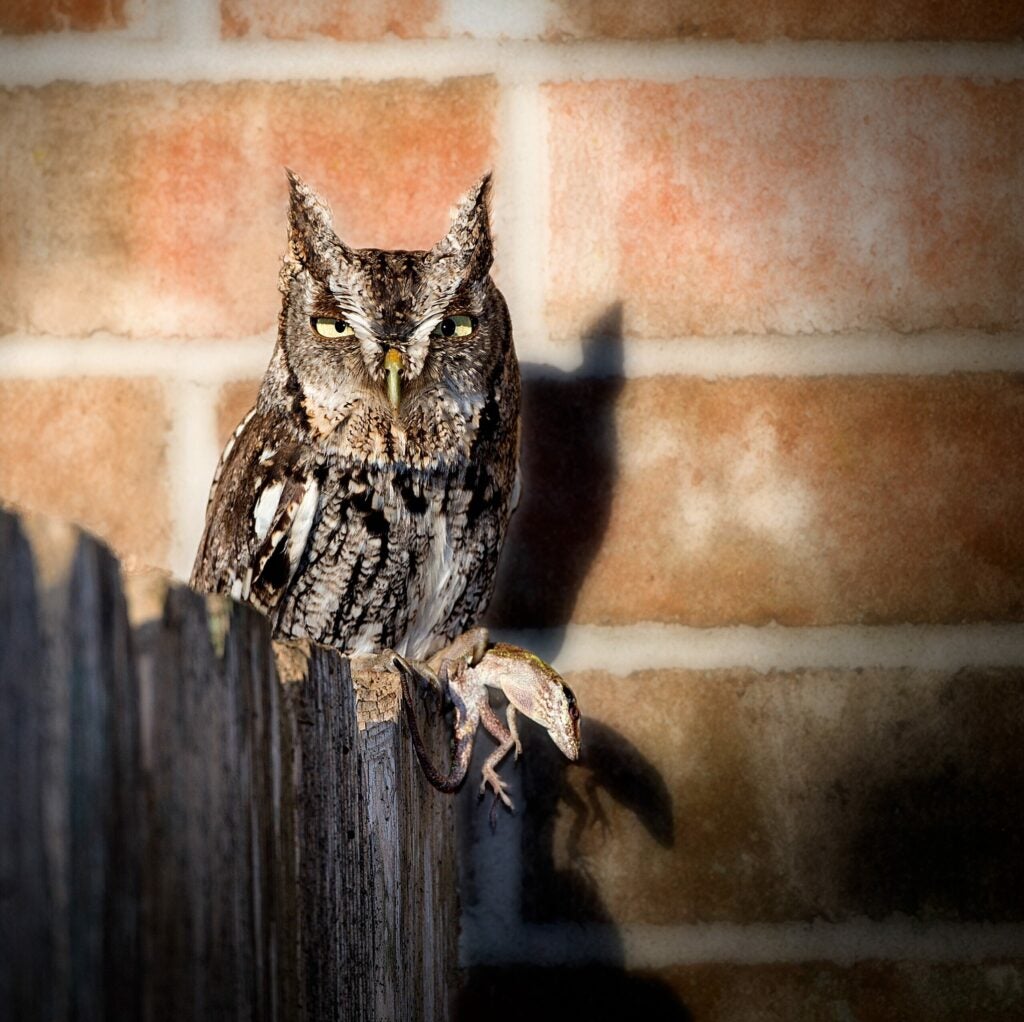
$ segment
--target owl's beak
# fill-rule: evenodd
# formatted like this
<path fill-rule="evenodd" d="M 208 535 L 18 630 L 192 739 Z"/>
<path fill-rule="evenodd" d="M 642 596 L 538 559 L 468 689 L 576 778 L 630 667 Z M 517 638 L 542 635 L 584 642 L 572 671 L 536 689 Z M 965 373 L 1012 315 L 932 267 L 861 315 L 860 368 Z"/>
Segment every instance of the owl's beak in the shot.
<path fill-rule="evenodd" d="M 387 376 L 387 390 L 389 402 L 396 413 L 400 407 L 401 389 L 400 375 L 404 367 L 404 359 L 401 353 L 393 348 L 389 348 L 385 356 L 384 365 Z"/>

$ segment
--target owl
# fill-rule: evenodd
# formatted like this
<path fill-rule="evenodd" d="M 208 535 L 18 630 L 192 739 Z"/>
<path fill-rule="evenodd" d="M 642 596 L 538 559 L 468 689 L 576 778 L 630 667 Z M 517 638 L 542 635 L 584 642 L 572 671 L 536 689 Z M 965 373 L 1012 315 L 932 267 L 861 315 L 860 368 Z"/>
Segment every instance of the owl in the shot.
<path fill-rule="evenodd" d="M 447 234 L 427 252 L 350 248 L 337 237 L 326 204 L 291 171 L 288 249 L 278 282 L 283 299 L 275 348 L 255 404 L 229 439 L 215 474 L 191 583 L 198 590 L 230 594 L 269 615 L 277 638 L 307 637 L 353 655 L 388 650 L 422 661 L 476 624 L 492 593 L 499 553 L 518 494 L 520 379 L 506 303 L 488 274 L 493 259 L 488 211 L 490 178 L 486 175 L 455 208 Z"/>

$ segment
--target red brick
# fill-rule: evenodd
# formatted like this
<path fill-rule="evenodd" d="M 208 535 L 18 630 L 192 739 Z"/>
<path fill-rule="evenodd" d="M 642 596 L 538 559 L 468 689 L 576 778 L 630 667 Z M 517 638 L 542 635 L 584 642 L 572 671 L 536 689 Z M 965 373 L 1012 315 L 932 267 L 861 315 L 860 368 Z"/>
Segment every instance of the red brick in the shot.
<path fill-rule="evenodd" d="M 167 469 L 167 436 L 169 417 L 160 384 L 150 380 L 68 379 L 46 381 L 0 380 L 0 434 L 5 439 L 0 449 L 0 497 L 19 506 L 75 521 L 110 543 L 133 563 L 166 564 L 171 528 L 168 514 Z"/>
<path fill-rule="evenodd" d="M 628 337 L 939 329 L 1019 330 L 1024 324 L 1024 220 L 1013 212 L 1024 189 L 1024 83 L 982 83 L 959 79 L 920 78 L 893 81 L 794 79 L 756 81 L 699 79 L 675 84 L 608 82 L 547 85 L 552 173 L 548 321 L 557 338 L 578 337 L 590 322 L 621 302 Z"/>
<path fill-rule="evenodd" d="M 9 156 L 0 173 L 0 270 L 6 283 L 0 298 L 0 328 L 78 335 L 101 329 L 129 335 L 243 336 L 272 329 L 280 304 L 276 277 L 285 246 L 287 195 L 284 166 L 289 165 L 333 203 L 339 232 L 350 244 L 416 248 L 429 246 L 445 232 L 449 209 L 491 162 L 495 90 L 490 79 L 464 79 L 435 85 L 412 81 L 376 84 L 296 83 L 59 85 L 0 93 L 0 146 Z"/>
<path fill-rule="evenodd" d="M 217 443 L 222 447 L 248 412 L 253 408 L 260 386 L 260 380 L 249 380 L 228 384 L 221 388 L 216 409 Z"/>
<path fill-rule="evenodd" d="M 961 963 L 909 962 L 905 963 L 863 962 L 846 968 L 822 962 L 799 964 L 717 964 L 678 966 L 647 972 L 606 965 L 583 968 L 521 966 L 472 968 L 460 995 L 456 1017 L 461 1022 L 516 1022 L 525 1017 L 539 1022 L 567 1018 L 630 1018 L 709 1022 L 820 1022 L 845 1019 L 878 1022 L 1008 1022 L 1024 1015 L 1024 962 L 1019 958 Z"/>
<path fill-rule="evenodd" d="M 123 0 L 6 0 L 0 11 L 0 34 L 25 35 L 64 30 L 89 31 L 124 28 L 142 8 L 141 4 L 132 5 Z"/>
<path fill-rule="evenodd" d="M 533 380 L 524 392 L 524 496 L 512 526 L 491 619 L 509 627 L 549 627 L 572 621 L 605 624 L 650 620 L 701 626 L 779 623 L 796 625 L 1024 619 L 1024 378 L 980 374 L 922 377 L 749 378 L 709 381 L 692 378 L 647 378 L 625 381 Z"/>
<path fill-rule="evenodd" d="M 583 715 L 580 764 L 569 764 L 537 726 L 529 725 L 519 778 L 512 773 L 513 797 L 523 799 L 523 912 L 530 922 L 664 924 L 719 921 L 737 923 L 908 918 L 920 921 L 1017 921 L 1024 916 L 1024 888 L 1018 864 L 1024 851 L 1024 829 L 1016 794 L 1024 780 L 1024 670 L 815 670 L 767 673 L 739 670 L 646 671 L 619 678 L 599 671 L 567 674 Z"/>
<path fill-rule="evenodd" d="M 283 5 L 272 0 L 221 0 L 222 35 L 226 37 L 260 36 L 278 39 L 300 39 L 312 36 L 325 36 L 339 40 L 358 41 L 376 40 L 392 35 L 402 38 L 424 38 L 440 32 L 437 20 L 442 9 L 439 0 L 389 0 L 379 3 L 369 3 L 359 0 L 297 0 Z"/>
<path fill-rule="evenodd" d="M 559 0 L 548 33 L 555 38 L 590 39 L 666 39 L 689 38 L 734 39 L 748 41 L 787 38 L 797 40 L 1009 40 L 1024 37 L 1024 16 L 1020 3 L 1010 0 L 981 5 L 955 0 L 867 0 L 838 4 L 822 4 L 812 0 L 771 0 L 753 5 L 739 0 L 643 0 L 625 5 L 619 0 Z"/>

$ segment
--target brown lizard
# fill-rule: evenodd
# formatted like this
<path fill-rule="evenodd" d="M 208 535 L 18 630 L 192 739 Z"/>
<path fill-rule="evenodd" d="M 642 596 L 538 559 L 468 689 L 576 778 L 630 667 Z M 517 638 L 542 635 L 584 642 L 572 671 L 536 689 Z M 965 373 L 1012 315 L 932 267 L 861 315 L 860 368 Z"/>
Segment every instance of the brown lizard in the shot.
<path fill-rule="evenodd" d="M 558 748 L 572 761 L 578 758 L 580 747 L 580 716 L 574 694 L 555 670 L 528 650 L 501 643 L 486 650 L 486 632 L 475 630 L 453 645 L 436 673 L 440 684 L 447 692 L 455 707 L 454 754 L 449 771 L 443 774 L 429 758 L 415 717 L 410 679 L 417 673 L 399 656 L 393 662 L 401 677 L 407 717 L 416 753 L 427 780 L 442 792 L 455 792 L 467 774 L 476 730 L 481 723 L 500 745 L 485 761 L 482 770 L 481 794 L 489 785 L 495 794 L 492 823 L 499 798 L 510 810 L 514 807 L 506 792 L 507 785 L 497 774 L 495 767 L 514 746 L 516 758 L 522 753 L 516 716 L 519 712 L 542 725 Z M 490 705 L 486 688 L 502 690 L 509 702 L 506 728 Z"/>

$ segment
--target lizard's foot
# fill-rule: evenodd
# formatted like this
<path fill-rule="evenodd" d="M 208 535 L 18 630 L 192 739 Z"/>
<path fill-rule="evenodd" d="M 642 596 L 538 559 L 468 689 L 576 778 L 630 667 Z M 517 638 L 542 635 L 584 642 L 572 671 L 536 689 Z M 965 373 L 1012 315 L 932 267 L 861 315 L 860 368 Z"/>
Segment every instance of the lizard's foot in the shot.
<path fill-rule="evenodd" d="M 508 787 L 507 783 L 502 780 L 493 767 L 486 763 L 482 770 L 483 779 L 480 788 L 481 796 L 489 786 L 495 794 L 495 806 L 499 799 L 512 811 L 514 807 L 512 801 L 506 793 Z"/>

